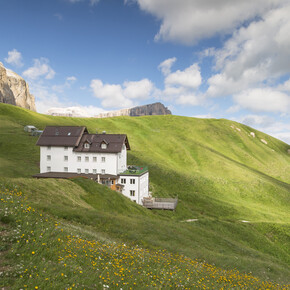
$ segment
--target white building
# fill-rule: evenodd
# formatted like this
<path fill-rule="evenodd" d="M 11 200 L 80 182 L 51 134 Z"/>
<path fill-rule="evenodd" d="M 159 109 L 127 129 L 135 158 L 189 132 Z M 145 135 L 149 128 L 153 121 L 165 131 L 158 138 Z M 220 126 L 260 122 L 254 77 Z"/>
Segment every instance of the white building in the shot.
<path fill-rule="evenodd" d="M 37 143 L 40 148 L 40 174 L 35 175 L 35 177 L 52 178 L 67 178 L 77 176 L 83 176 L 91 178 L 120 192 L 138 204 L 142 204 L 142 199 L 149 196 L 149 175 L 147 167 L 127 166 L 127 150 L 131 150 L 126 134 L 89 134 L 86 127 L 61 126 L 63 127 L 49 126 L 44 130 Z"/>

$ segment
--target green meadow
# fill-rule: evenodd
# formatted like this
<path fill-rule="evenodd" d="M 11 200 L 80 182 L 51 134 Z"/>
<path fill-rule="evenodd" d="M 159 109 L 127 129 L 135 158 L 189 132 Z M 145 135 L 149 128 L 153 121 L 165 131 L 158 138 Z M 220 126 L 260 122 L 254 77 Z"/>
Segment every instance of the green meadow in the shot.
<path fill-rule="evenodd" d="M 203 119 L 175 116 L 118 117 L 105 119 L 54 117 L 40 114 L 5 104 L 0 104 L 0 182 L 2 197 L 0 205 L 1 236 L 0 277 L 4 287 L 35 289 L 71 288 L 102 289 L 108 287 L 115 289 L 167 288 L 172 287 L 211 289 L 278 289 L 288 288 L 290 273 L 290 156 L 287 152 L 290 145 L 247 126 L 224 119 Z M 32 179 L 32 175 L 39 172 L 39 148 L 35 145 L 38 139 L 23 131 L 24 125 L 33 125 L 42 130 L 48 125 L 86 126 L 90 133 L 101 132 L 127 134 L 131 149 L 128 153 L 128 164 L 148 166 L 150 177 L 150 189 L 157 197 L 178 197 L 179 202 L 175 211 L 148 210 L 133 203 L 123 196 L 89 180 L 81 178 L 70 180 L 44 179 Z M 71 259 L 65 252 L 69 248 L 77 257 Z M 114 264 L 112 256 L 119 260 Z M 19 238 L 24 234 L 28 239 Z"/>

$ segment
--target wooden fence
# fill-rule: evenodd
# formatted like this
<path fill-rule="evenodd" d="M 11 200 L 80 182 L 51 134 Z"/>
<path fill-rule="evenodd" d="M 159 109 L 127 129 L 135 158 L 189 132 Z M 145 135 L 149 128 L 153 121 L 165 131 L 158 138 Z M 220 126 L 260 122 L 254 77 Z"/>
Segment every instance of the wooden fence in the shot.
<path fill-rule="evenodd" d="M 176 207 L 178 202 L 178 198 L 145 198 L 141 201 L 143 202 L 143 206 L 149 209 L 156 209 L 171 210 L 175 210 Z"/>

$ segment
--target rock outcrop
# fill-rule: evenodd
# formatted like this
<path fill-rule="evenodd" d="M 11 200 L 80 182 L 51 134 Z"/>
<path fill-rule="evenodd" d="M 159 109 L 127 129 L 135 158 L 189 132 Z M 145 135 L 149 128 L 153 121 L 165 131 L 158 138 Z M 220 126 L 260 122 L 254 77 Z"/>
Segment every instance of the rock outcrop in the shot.
<path fill-rule="evenodd" d="M 157 103 L 150 104 L 141 106 L 139 106 L 127 109 L 123 109 L 116 111 L 106 112 L 108 113 L 102 113 L 96 116 L 98 118 L 116 117 L 119 116 L 135 116 L 156 115 L 167 115 L 171 114 L 171 111 L 161 103 L 157 101 Z"/>
<path fill-rule="evenodd" d="M 36 111 L 35 104 L 35 100 L 34 95 L 30 94 L 28 85 L 23 78 L 14 72 L 9 69 L 6 69 L 0 61 L 0 102 L 18 106 L 24 108 Z"/>

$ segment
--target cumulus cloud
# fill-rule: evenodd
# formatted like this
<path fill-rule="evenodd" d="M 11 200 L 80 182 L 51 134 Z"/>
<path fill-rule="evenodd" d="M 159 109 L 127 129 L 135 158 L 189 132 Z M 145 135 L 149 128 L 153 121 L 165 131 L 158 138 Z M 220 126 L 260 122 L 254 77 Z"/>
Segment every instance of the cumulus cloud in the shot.
<path fill-rule="evenodd" d="M 55 71 L 50 67 L 48 58 L 43 58 L 35 59 L 33 60 L 34 65 L 23 72 L 23 76 L 31 80 L 35 80 L 41 77 L 43 77 L 46 79 L 50 79 L 54 78 L 55 74 Z"/>
<path fill-rule="evenodd" d="M 176 61 L 176 57 L 167 59 L 161 63 L 158 67 L 161 70 L 165 77 L 164 82 L 164 90 L 158 92 L 161 98 L 167 101 L 174 101 L 178 104 L 185 105 L 190 105 L 194 106 L 199 105 L 203 103 L 203 96 L 198 93 L 198 89 L 202 82 L 202 79 L 199 66 L 195 63 L 188 67 L 183 70 L 178 70 L 171 73 L 171 68 L 172 64 Z"/>
<path fill-rule="evenodd" d="M 256 89 L 251 89 L 243 91 L 240 93 L 233 96 L 234 101 L 241 107 L 252 111 L 259 112 L 267 112 L 290 113 L 290 96 L 284 93 L 271 88 L 258 88 Z"/>
<path fill-rule="evenodd" d="M 105 112 L 104 110 L 98 107 L 92 106 L 83 106 L 77 105 L 79 106 L 65 107 L 55 107 L 49 108 L 46 112 L 46 114 L 50 115 L 59 116 L 78 117 L 88 118 L 89 117 L 94 117 L 100 114 Z"/>
<path fill-rule="evenodd" d="M 125 81 L 122 85 L 118 84 L 105 84 L 99 79 L 92 80 L 90 85 L 96 97 L 102 100 L 102 106 L 109 108 L 125 108 L 133 106 L 135 100 L 142 100 L 147 99 L 151 97 L 154 89 L 154 85 L 151 81 L 147 79 L 143 79 L 139 81 Z"/>
<path fill-rule="evenodd" d="M 33 81 L 29 83 L 30 92 L 35 96 L 35 101 L 37 112 L 42 113 L 46 113 L 49 108 L 54 107 L 60 107 L 64 106 L 55 93 L 51 92 L 50 88 L 42 83 Z"/>
<path fill-rule="evenodd" d="M 170 74 L 172 65 L 177 61 L 176 57 L 172 57 L 174 58 L 170 58 L 163 61 L 163 62 L 159 64 L 158 69 L 160 69 L 162 71 L 163 75 L 167 75 Z"/>
<path fill-rule="evenodd" d="M 74 84 L 77 80 L 78 79 L 74 76 L 69 76 L 71 77 L 67 77 L 65 83 L 60 85 L 53 85 L 52 88 L 54 91 L 61 93 L 66 89 L 71 88 L 72 84 Z"/>
<path fill-rule="evenodd" d="M 167 101 L 172 101 L 178 104 L 195 106 L 204 103 L 203 95 L 198 93 L 198 89 L 202 82 L 202 79 L 199 66 L 195 63 L 183 70 L 177 70 L 172 72 L 171 69 L 172 64 L 176 61 L 175 57 L 164 60 L 158 67 L 164 75 L 164 89 L 160 89 L 156 88 L 152 81 L 148 79 L 143 79 L 139 81 L 126 81 L 122 84 L 105 84 L 99 79 L 92 80 L 90 86 L 95 96 L 102 100 L 102 105 L 106 108 L 126 108 L 131 107 L 134 105 L 138 105 L 138 102 L 151 98 L 161 99 Z"/>
<path fill-rule="evenodd" d="M 135 0 L 141 9 L 155 16 L 162 21 L 159 31 L 154 38 L 158 40 L 172 41 L 187 44 L 195 44 L 202 39 L 211 37 L 217 34 L 234 32 L 232 31 L 244 22 L 252 19 L 261 15 L 273 7 L 285 2 L 285 0 L 246 0 L 242 1 L 224 0 L 219 1 L 213 0 L 199 1 L 201 0 Z M 125 1 L 125 3 L 130 3 L 133 1 Z"/>
<path fill-rule="evenodd" d="M 241 120 L 241 123 L 253 127 L 265 128 L 270 126 L 275 122 L 274 118 L 266 115 L 255 115 L 252 114 L 244 116 Z"/>
<path fill-rule="evenodd" d="M 180 86 L 194 89 L 198 88 L 201 84 L 202 80 L 200 72 L 200 69 L 197 63 L 196 63 L 182 71 L 178 70 L 174 72 L 167 75 L 165 79 L 165 85 L 168 86 Z"/>
<path fill-rule="evenodd" d="M 261 131 L 262 131 L 268 134 L 289 144 L 290 144 L 290 123 L 286 121 L 288 120 L 278 121 L 272 116 L 266 115 L 256 115 L 250 114 L 252 115 L 247 115 L 240 118 L 237 121 Z"/>
<path fill-rule="evenodd" d="M 6 58 L 5 59 L 6 62 L 14 66 L 18 67 L 22 67 L 23 65 L 22 60 L 22 56 L 20 52 L 15 49 L 12 49 L 14 50 L 8 52 L 8 57 Z"/>
<path fill-rule="evenodd" d="M 271 85 L 280 77 L 290 73 L 290 40 L 288 36 L 290 27 L 290 4 L 289 3 L 268 11 L 258 20 L 253 21 L 246 27 L 239 28 L 220 50 L 216 50 L 214 54 L 216 64 L 216 68 L 219 72 L 208 79 L 209 88 L 206 95 L 215 97 L 235 94 L 243 90 L 251 88 L 259 87 L 263 84 Z"/>

